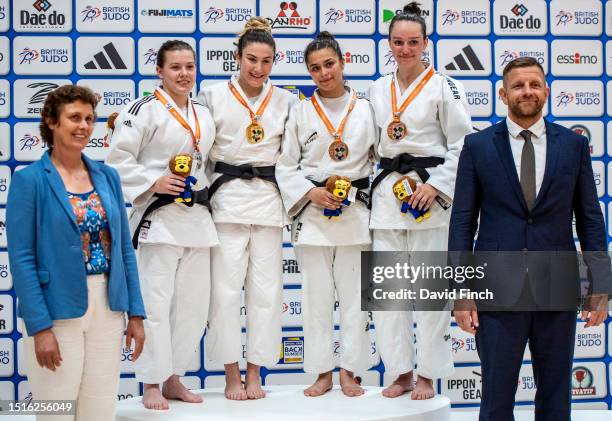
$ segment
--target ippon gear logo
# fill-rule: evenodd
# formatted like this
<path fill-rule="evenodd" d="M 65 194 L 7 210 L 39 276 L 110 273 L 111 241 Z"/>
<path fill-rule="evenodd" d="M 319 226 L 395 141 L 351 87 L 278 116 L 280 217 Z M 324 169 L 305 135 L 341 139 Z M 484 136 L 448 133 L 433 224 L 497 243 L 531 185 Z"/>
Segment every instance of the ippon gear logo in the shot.
<path fill-rule="evenodd" d="M 30 151 L 36 146 L 40 144 L 41 142 L 40 138 L 34 135 L 26 134 L 17 142 L 21 145 L 20 151 L 21 150 L 26 150 Z"/>
<path fill-rule="evenodd" d="M 157 52 L 154 48 L 149 48 L 143 55 L 145 60 L 144 65 L 148 65 L 157 63 L 156 62 L 157 56 Z"/>
<path fill-rule="evenodd" d="M 37 0 L 33 5 L 36 10 L 40 12 L 42 11 L 45 12 L 51 7 L 51 3 L 45 0 Z"/>
<path fill-rule="evenodd" d="M 574 101 L 575 97 L 573 94 L 568 92 L 563 91 L 559 93 L 560 94 L 556 97 L 557 101 L 557 107 L 563 106 L 565 107 L 567 106 Z"/>
<path fill-rule="evenodd" d="M 31 49 L 26 47 L 19 54 L 19 60 L 20 60 L 19 64 L 31 64 L 32 61 L 36 61 L 40 56 L 40 54 L 38 50 Z"/>
<path fill-rule="evenodd" d="M 573 14 L 562 10 L 556 15 L 556 26 L 560 26 L 561 25 L 565 26 L 573 20 Z"/>
<path fill-rule="evenodd" d="M 299 14 L 297 2 L 280 2 L 280 10 L 276 17 L 273 20 L 268 18 L 272 27 L 272 28 L 283 29 L 308 29 L 308 27 L 311 23 L 311 17 L 303 17 Z"/>
<path fill-rule="evenodd" d="M 448 9 L 447 9 L 442 16 L 443 22 L 442 20 L 442 25 L 448 25 L 446 24 L 452 25 L 452 24 L 460 19 L 460 14 L 459 12 Z"/>
<path fill-rule="evenodd" d="M 331 8 L 325 13 L 325 17 L 327 18 L 326 24 L 334 23 L 335 24 L 340 21 L 340 22 L 344 19 L 345 15 L 343 11 L 338 9 Z"/>
<path fill-rule="evenodd" d="M 522 4 L 516 4 L 511 10 L 511 11 L 515 16 L 519 16 L 521 17 L 525 15 L 528 11 L 528 9 Z"/>
<path fill-rule="evenodd" d="M 86 6 L 86 8 L 81 11 L 82 21 L 83 22 L 87 21 L 94 22 L 92 21 L 100 16 L 101 16 L 102 12 L 99 8 L 90 6 Z"/>
<path fill-rule="evenodd" d="M 223 10 L 212 6 L 204 13 L 205 18 L 204 23 L 211 23 L 209 22 L 215 23 L 223 18 L 224 14 L 225 14 Z"/>

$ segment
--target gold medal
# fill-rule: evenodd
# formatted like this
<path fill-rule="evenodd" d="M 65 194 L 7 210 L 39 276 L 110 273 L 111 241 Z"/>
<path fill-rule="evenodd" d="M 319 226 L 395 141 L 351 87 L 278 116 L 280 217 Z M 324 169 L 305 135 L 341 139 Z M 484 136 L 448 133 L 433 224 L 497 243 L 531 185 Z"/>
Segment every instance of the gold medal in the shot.
<path fill-rule="evenodd" d="M 342 141 L 338 140 L 331 143 L 328 149 L 329 154 L 332 159 L 336 161 L 341 161 L 345 160 L 348 156 L 349 150 L 348 145 Z"/>
<path fill-rule="evenodd" d="M 256 144 L 260 142 L 264 139 L 264 130 L 262 126 L 257 122 L 253 122 L 247 126 L 246 131 L 246 137 L 247 141 L 251 144 Z"/>
<path fill-rule="evenodd" d="M 401 121 L 392 121 L 387 127 L 387 134 L 390 139 L 394 141 L 398 141 L 406 137 L 407 133 L 407 128 L 405 124 Z"/>

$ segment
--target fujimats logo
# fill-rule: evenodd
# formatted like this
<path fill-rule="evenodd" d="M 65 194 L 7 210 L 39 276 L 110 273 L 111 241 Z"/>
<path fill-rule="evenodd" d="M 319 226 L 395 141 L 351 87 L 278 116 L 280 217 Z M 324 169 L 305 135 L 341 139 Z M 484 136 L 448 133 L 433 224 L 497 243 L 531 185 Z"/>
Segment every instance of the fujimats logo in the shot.
<path fill-rule="evenodd" d="M 274 19 L 268 18 L 272 27 L 272 28 L 283 29 L 308 29 L 311 23 L 312 19 L 311 17 L 305 17 L 301 16 L 297 9 L 298 9 L 298 2 L 280 2 L 280 10 Z"/>

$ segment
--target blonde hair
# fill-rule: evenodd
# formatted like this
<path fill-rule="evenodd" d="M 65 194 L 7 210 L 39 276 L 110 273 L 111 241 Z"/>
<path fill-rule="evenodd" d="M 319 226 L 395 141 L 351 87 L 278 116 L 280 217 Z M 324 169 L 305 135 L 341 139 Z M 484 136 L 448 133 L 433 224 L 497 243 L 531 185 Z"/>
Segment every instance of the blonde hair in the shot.
<path fill-rule="evenodd" d="M 260 42 L 269 45 L 276 53 L 276 48 L 274 40 L 272 36 L 272 27 L 268 19 L 258 16 L 254 16 L 247 21 L 242 31 L 238 35 L 237 50 L 237 54 L 241 56 L 244 47 L 253 42 Z"/>

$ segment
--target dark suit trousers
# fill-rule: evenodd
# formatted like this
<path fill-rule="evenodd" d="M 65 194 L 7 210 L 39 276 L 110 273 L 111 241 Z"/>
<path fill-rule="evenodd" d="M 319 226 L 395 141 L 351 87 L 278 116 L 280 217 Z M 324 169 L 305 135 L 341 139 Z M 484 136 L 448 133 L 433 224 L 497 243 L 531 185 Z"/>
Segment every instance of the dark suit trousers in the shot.
<path fill-rule="evenodd" d="M 518 383 L 518 377 L 527 341 L 531 350 L 534 377 L 537 388 L 535 399 L 535 421 L 570 421 L 571 403 L 571 376 L 576 326 L 576 312 L 548 312 L 542 311 L 520 312 L 494 312 L 484 311 L 479 313 L 479 327 L 476 333 L 476 344 L 482 367 L 482 397 L 480 409 L 479 421 L 514 421 L 513 409 Z"/>

